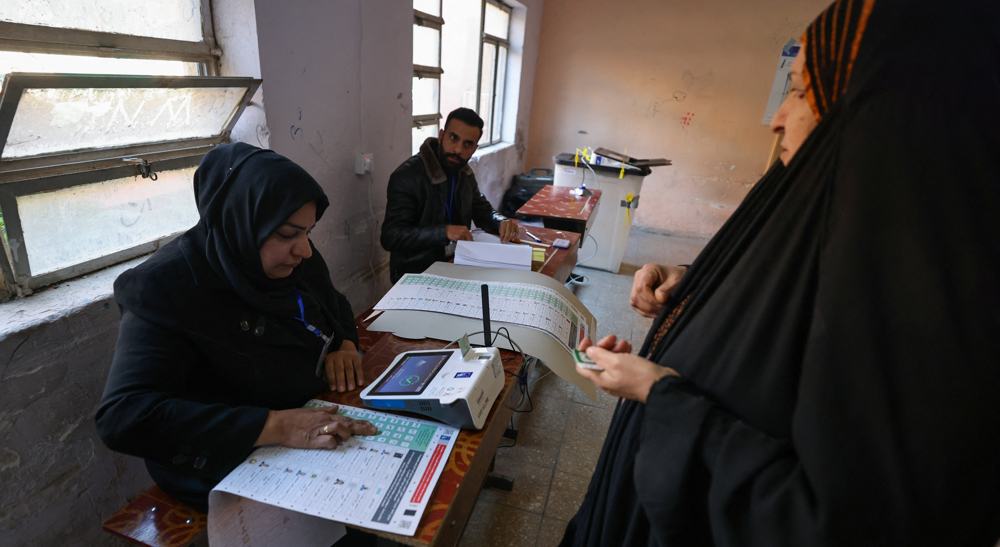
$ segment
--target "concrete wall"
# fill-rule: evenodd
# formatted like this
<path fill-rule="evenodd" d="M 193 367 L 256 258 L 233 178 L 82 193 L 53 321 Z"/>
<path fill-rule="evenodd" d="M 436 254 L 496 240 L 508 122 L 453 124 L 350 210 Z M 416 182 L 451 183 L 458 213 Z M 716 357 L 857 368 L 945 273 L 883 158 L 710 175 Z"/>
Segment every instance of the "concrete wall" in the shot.
<path fill-rule="evenodd" d="M 377 229 L 384 215 L 386 182 L 391 171 L 410 155 L 410 102 L 412 5 L 396 0 L 323 2 L 308 0 L 213 0 L 216 38 L 223 53 L 220 65 L 222 75 L 260 76 L 266 81 L 232 137 L 259 146 L 270 146 L 303 165 L 320 181 L 333 203 L 312 236 L 330 266 L 336 286 L 349 297 L 357 314 L 373 304 L 387 288 L 387 255 L 377 243 Z M 27 298 L 0 304 L 0 546 L 127 545 L 101 530 L 100 523 L 152 484 L 140 460 L 108 451 L 98 439 L 93 421 L 113 355 L 120 315 L 111 297 L 113 279 L 135 261 L 50 287 Z M 520 11 L 521 28 L 511 34 L 526 33 L 518 55 L 522 75 L 508 83 L 521 91 L 519 100 L 510 99 L 504 139 L 511 143 L 486 150 L 474 163 L 488 194 L 497 204 L 512 175 L 522 171 L 541 18 L 541 0 L 524 2 L 534 11 Z M 359 152 L 374 152 L 374 178 L 353 175 L 354 155 Z M 371 185 L 373 217 L 369 210 L 368 193 Z"/>
<path fill-rule="evenodd" d="M 586 146 L 610 148 L 637 157 L 664 157 L 673 160 L 674 166 L 655 168 L 643 185 L 636 220 L 637 227 L 682 235 L 712 234 L 722 225 L 762 174 L 775 137 L 761 123 L 782 44 L 799 36 L 830 0 L 760 0 L 748 3 L 737 0 L 630 0 L 612 3 L 595 0 L 546 0 L 531 119 L 533 137 L 528 147 L 527 167 L 551 167 L 551 156 Z"/>

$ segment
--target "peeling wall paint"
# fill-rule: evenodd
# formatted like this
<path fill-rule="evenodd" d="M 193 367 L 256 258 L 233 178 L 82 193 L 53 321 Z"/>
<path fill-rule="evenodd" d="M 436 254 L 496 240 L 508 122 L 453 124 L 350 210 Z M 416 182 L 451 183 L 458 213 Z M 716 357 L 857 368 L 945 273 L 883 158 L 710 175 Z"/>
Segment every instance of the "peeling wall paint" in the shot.
<path fill-rule="evenodd" d="M 551 167 L 552 156 L 586 146 L 625 151 L 635 157 L 672 159 L 674 166 L 654 168 L 644 182 L 635 221 L 638 228 L 689 236 L 713 234 L 725 222 L 763 173 L 775 137 L 761 122 L 782 44 L 801 35 L 810 21 L 829 4 L 829 0 L 755 1 L 722 0 L 717 2 L 632 0 L 610 4 L 596 0 L 546 0 L 531 122 L 532 139 L 528 147 L 526 167 Z"/>

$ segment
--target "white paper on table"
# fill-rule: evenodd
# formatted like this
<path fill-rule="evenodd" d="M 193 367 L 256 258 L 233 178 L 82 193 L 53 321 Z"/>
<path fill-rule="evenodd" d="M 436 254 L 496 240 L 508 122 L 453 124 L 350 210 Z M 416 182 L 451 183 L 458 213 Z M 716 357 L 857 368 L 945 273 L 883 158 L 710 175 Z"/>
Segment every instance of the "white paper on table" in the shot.
<path fill-rule="evenodd" d="M 337 414 L 370 421 L 379 428 L 378 435 L 352 437 L 334 449 L 300 449 L 267 445 L 256 450 L 210 492 L 209 531 L 211 545 L 214 532 L 220 545 L 253 541 L 253 545 L 303 545 L 307 547 L 330 547 L 343 523 L 409 536 L 414 534 L 459 433 L 458 429 L 444 424 L 342 405 Z M 244 528 L 238 519 L 240 510 L 253 510 L 256 528 Z M 313 400 L 304 406 L 311 408 L 330 406 L 328 402 Z M 284 528 L 296 529 L 296 540 L 289 540 Z"/>
<path fill-rule="evenodd" d="M 455 264 L 477 266 L 531 270 L 532 250 L 530 246 L 525 245 L 459 241 L 455 253 Z"/>
<path fill-rule="evenodd" d="M 440 300 L 433 302 L 433 289 L 422 294 L 431 301 L 418 302 L 421 285 L 429 280 L 404 276 L 375 307 L 388 310 L 367 327 L 369 331 L 391 332 L 407 338 L 435 338 L 443 340 L 457 340 L 464 334 L 482 329 L 481 296 L 477 289 L 483 282 L 490 286 L 491 309 L 497 309 L 497 305 L 506 303 L 504 298 L 494 302 L 494 294 L 513 284 L 544 291 L 573 311 L 581 325 L 578 335 L 594 336 L 598 328 L 596 319 L 576 296 L 558 281 L 537 272 L 481 268 L 436 262 L 422 274 L 444 278 L 433 285 L 451 292 L 443 297 L 454 301 L 448 306 Z M 508 322 L 503 324 L 526 354 L 542 359 L 548 367 L 560 377 L 578 387 L 593 400 L 596 400 L 596 386 L 578 373 L 566 339 L 559 333 L 561 329 L 536 328 L 522 316 L 522 323 Z M 495 337 L 494 346 L 511 349 L 503 337 Z M 570 343 L 574 349 L 579 343 L 575 340 Z M 549 317 L 559 319 L 560 313 Z M 539 294 L 529 294 L 533 299 Z M 545 298 L 551 303 L 553 298 Z M 502 325 L 494 324 L 494 329 Z"/>
<path fill-rule="evenodd" d="M 545 332 L 557 340 L 568 352 L 576 348 L 583 338 L 591 336 L 587 319 L 590 315 L 584 313 L 555 290 L 534 284 L 470 280 L 461 280 L 424 273 L 420 274 L 405 274 L 374 307 L 379 310 L 405 310 L 428 311 L 481 319 L 483 315 L 481 294 L 481 285 L 485 283 L 489 288 L 489 304 L 491 321 L 516 324 Z"/>
<path fill-rule="evenodd" d="M 478 242 L 491 243 L 501 243 L 499 236 L 494 235 L 477 228 L 471 231 L 472 236 L 474 241 Z"/>

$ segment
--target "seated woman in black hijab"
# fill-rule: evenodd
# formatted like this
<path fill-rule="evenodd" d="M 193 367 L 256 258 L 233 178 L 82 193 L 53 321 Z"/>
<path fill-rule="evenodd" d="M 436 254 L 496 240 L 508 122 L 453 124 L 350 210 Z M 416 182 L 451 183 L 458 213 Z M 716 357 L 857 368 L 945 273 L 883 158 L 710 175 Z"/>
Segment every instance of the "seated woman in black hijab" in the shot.
<path fill-rule="evenodd" d="M 353 314 L 347 299 L 333 287 L 326 264 L 307 236 L 330 202 L 317 182 L 298 165 L 272 151 L 237 143 L 219 146 L 205 156 L 194 177 L 194 190 L 201 222 L 116 280 L 114 295 L 123 314 L 114 359 L 96 420 L 101 439 L 113 450 L 145 458 L 149 474 L 165 492 L 201 511 L 207 511 L 208 492 L 256 446 L 272 444 L 306 448 L 332 448 L 353 434 L 375 434 L 372 424 L 335 415 L 336 407 L 321 410 L 299 408 L 311 398 L 329 388 L 352 389 L 363 384 Z"/>
<path fill-rule="evenodd" d="M 562 545 L 807 546 L 834 545 L 994 545 L 1000 534 L 1000 278 L 998 273 L 1000 196 L 1000 2 L 966 1 L 943 5 L 925 0 L 838 0 L 810 26 L 804 38 L 802 81 L 790 91 L 788 101 L 807 101 L 817 123 L 799 147 L 768 172 L 687 271 L 665 271 L 667 299 L 638 355 L 630 355 L 628 344 L 609 337 L 586 351 L 605 371 L 579 370 L 608 392 L 621 396 L 584 502 L 566 530 Z"/>

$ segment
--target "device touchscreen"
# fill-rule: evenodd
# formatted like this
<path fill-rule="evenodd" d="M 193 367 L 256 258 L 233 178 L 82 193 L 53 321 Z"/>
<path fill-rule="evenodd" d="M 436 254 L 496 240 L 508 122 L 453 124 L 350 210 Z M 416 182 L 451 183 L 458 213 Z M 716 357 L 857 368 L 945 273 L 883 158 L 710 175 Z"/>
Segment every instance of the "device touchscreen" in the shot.
<path fill-rule="evenodd" d="M 450 350 L 441 352 L 405 354 L 397 363 L 397 364 L 374 389 L 370 391 L 368 395 L 420 395 L 449 358 L 454 354 Z"/>

